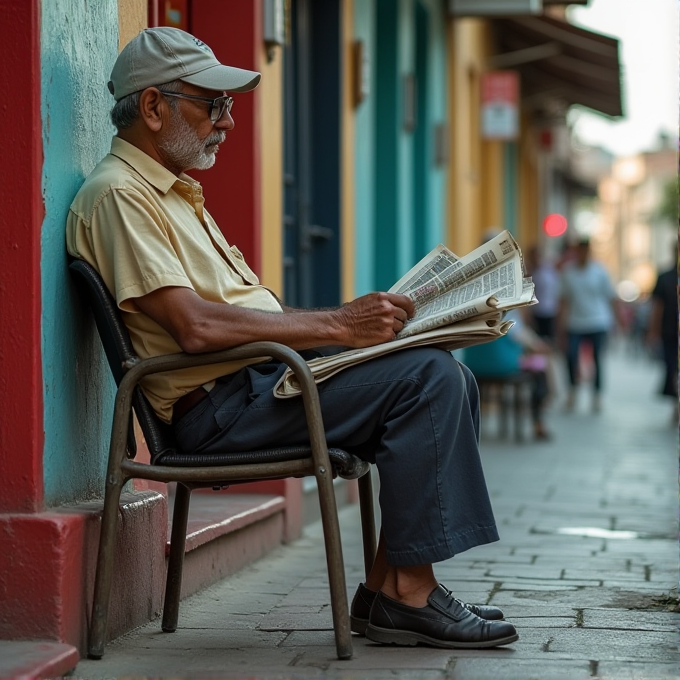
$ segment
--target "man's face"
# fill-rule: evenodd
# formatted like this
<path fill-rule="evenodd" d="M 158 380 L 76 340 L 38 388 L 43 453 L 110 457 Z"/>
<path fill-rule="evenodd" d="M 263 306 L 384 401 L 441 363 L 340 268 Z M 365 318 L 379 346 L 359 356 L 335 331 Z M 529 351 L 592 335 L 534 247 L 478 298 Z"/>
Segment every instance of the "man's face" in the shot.
<path fill-rule="evenodd" d="M 218 121 L 213 124 L 209 117 L 207 103 L 177 98 L 175 106 L 170 106 L 170 125 L 159 141 L 159 146 L 169 165 L 184 170 L 196 169 L 203 170 L 214 166 L 219 145 L 226 140 L 226 130 L 233 128 L 233 120 L 228 112 Z M 224 93 L 185 86 L 183 93 L 214 98 Z"/>

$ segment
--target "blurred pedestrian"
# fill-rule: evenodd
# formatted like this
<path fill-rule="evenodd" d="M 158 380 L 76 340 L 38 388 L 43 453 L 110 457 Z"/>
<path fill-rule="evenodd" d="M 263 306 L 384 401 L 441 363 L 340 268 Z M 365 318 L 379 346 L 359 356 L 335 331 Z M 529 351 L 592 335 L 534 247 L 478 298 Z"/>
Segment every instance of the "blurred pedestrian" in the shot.
<path fill-rule="evenodd" d="M 677 398 L 678 392 L 678 279 L 677 263 L 670 268 L 658 275 L 655 287 L 652 292 L 652 304 L 647 333 L 647 341 L 650 347 L 659 347 L 664 361 L 665 371 L 661 394 Z M 677 257 L 677 244 L 674 244 L 674 257 Z M 677 417 L 677 407 L 673 408 Z"/>
<path fill-rule="evenodd" d="M 577 388 L 583 373 L 580 360 L 582 356 L 582 346 L 587 346 L 591 350 L 593 369 L 593 387 L 592 410 L 597 413 L 601 407 L 601 394 L 603 383 L 603 372 L 602 359 L 608 334 L 619 317 L 616 293 L 609 276 L 603 265 L 591 259 L 590 243 L 588 238 L 581 238 L 576 244 L 574 260 L 565 264 L 560 277 L 560 309 L 558 319 L 558 325 L 563 349 L 566 355 L 569 381 L 569 389 L 566 405 L 567 411 L 575 407 Z"/>
<path fill-rule="evenodd" d="M 532 320 L 532 325 L 538 336 L 551 345 L 555 339 L 555 324 L 559 308 L 559 291 L 560 287 L 559 272 L 550 258 L 541 255 L 537 246 L 528 249 L 525 263 L 528 275 L 532 277 L 535 288 L 535 295 L 539 303 L 528 308 L 528 313 Z"/>

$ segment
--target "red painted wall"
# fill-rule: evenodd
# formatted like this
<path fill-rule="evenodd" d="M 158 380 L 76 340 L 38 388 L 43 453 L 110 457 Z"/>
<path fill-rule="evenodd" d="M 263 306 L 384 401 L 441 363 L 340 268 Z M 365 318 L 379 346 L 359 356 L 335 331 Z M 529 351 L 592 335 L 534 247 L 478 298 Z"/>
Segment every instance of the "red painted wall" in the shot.
<path fill-rule="evenodd" d="M 215 219 L 229 242 L 239 248 L 252 268 L 259 274 L 261 263 L 261 203 L 258 94 L 256 89 L 253 93 L 236 94 L 233 112 L 235 127 L 221 148 L 215 166 L 208 171 L 190 173 L 203 184 L 207 209 Z M 227 64 L 258 71 L 258 51 L 262 43 L 262 29 L 261 2 L 253 0 L 193 0 L 190 4 L 190 32 L 210 46 L 220 61 Z"/>
<path fill-rule="evenodd" d="M 40 103 L 40 3 L 36 0 L 4 0 L 1 4 L 0 39 L 2 54 L 0 61 L 0 80 L 7 95 L 0 104 L 0 129 L 2 133 L 2 162 L 0 166 L 0 342 L 0 479 L 4 481 L 0 498 L 0 512 L 30 512 L 41 508 L 43 498 L 42 459 L 44 439 L 42 398 L 40 244 L 44 209 L 41 192 L 42 153 Z"/>

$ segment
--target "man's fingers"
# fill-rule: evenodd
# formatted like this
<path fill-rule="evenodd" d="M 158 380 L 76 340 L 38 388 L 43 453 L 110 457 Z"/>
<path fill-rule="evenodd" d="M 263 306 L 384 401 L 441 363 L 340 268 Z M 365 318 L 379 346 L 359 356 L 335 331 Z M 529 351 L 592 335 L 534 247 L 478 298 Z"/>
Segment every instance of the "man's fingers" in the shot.
<path fill-rule="evenodd" d="M 406 311 L 398 307 L 395 307 L 393 316 L 394 315 L 395 319 L 402 322 L 402 324 L 408 319 L 408 315 Z"/>
<path fill-rule="evenodd" d="M 413 301 L 407 296 L 403 295 L 390 293 L 386 293 L 388 301 L 393 305 L 405 311 L 407 315 L 407 319 L 413 316 L 415 309 Z"/>

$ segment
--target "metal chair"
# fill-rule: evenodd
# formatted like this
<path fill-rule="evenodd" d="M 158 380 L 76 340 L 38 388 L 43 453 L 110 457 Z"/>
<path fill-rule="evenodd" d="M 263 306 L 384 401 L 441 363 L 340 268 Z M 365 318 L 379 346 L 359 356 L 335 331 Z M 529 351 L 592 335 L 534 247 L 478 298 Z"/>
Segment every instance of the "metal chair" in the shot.
<path fill-rule="evenodd" d="M 512 415 L 514 429 L 514 438 L 517 443 L 521 443 L 524 439 L 523 429 L 525 419 L 530 415 L 531 386 L 532 378 L 529 373 L 523 371 L 506 375 L 475 375 L 480 392 L 480 401 L 483 405 L 493 402 L 498 403 L 499 413 L 499 436 L 504 440 L 508 435 L 508 421 Z"/>
<path fill-rule="evenodd" d="M 142 360 L 136 355 L 116 304 L 96 270 L 84 261 L 73 260 L 70 269 L 78 287 L 85 295 L 92 310 L 111 370 L 118 386 L 114 410 L 88 647 L 88 657 L 97 659 L 102 657 L 105 644 L 111 586 L 114 569 L 114 548 L 120 496 L 125 482 L 134 478 L 177 483 L 162 621 L 162 630 L 173 633 L 177 627 L 190 493 L 196 487 L 220 487 L 254 481 L 309 476 L 316 477 L 325 544 L 337 654 L 339 660 L 352 658 L 352 644 L 341 542 L 333 484 L 334 475 L 358 480 L 366 574 L 370 571 L 376 551 L 373 502 L 369 464 L 355 456 L 336 448 L 327 448 L 316 387 L 306 363 L 296 352 L 281 344 L 270 342 L 254 342 L 229 350 L 196 355 L 180 353 Z M 206 456 L 194 456 L 176 451 L 171 427 L 158 418 L 139 387 L 139 381 L 148 374 L 233 360 L 267 356 L 274 357 L 290 366 L 300 383 L 309 432 L 310 447 L 289 447 Z M 151 454 L 151 464 L 135 462 L 136 447 L 131 416 L 133 407 Z"/>

